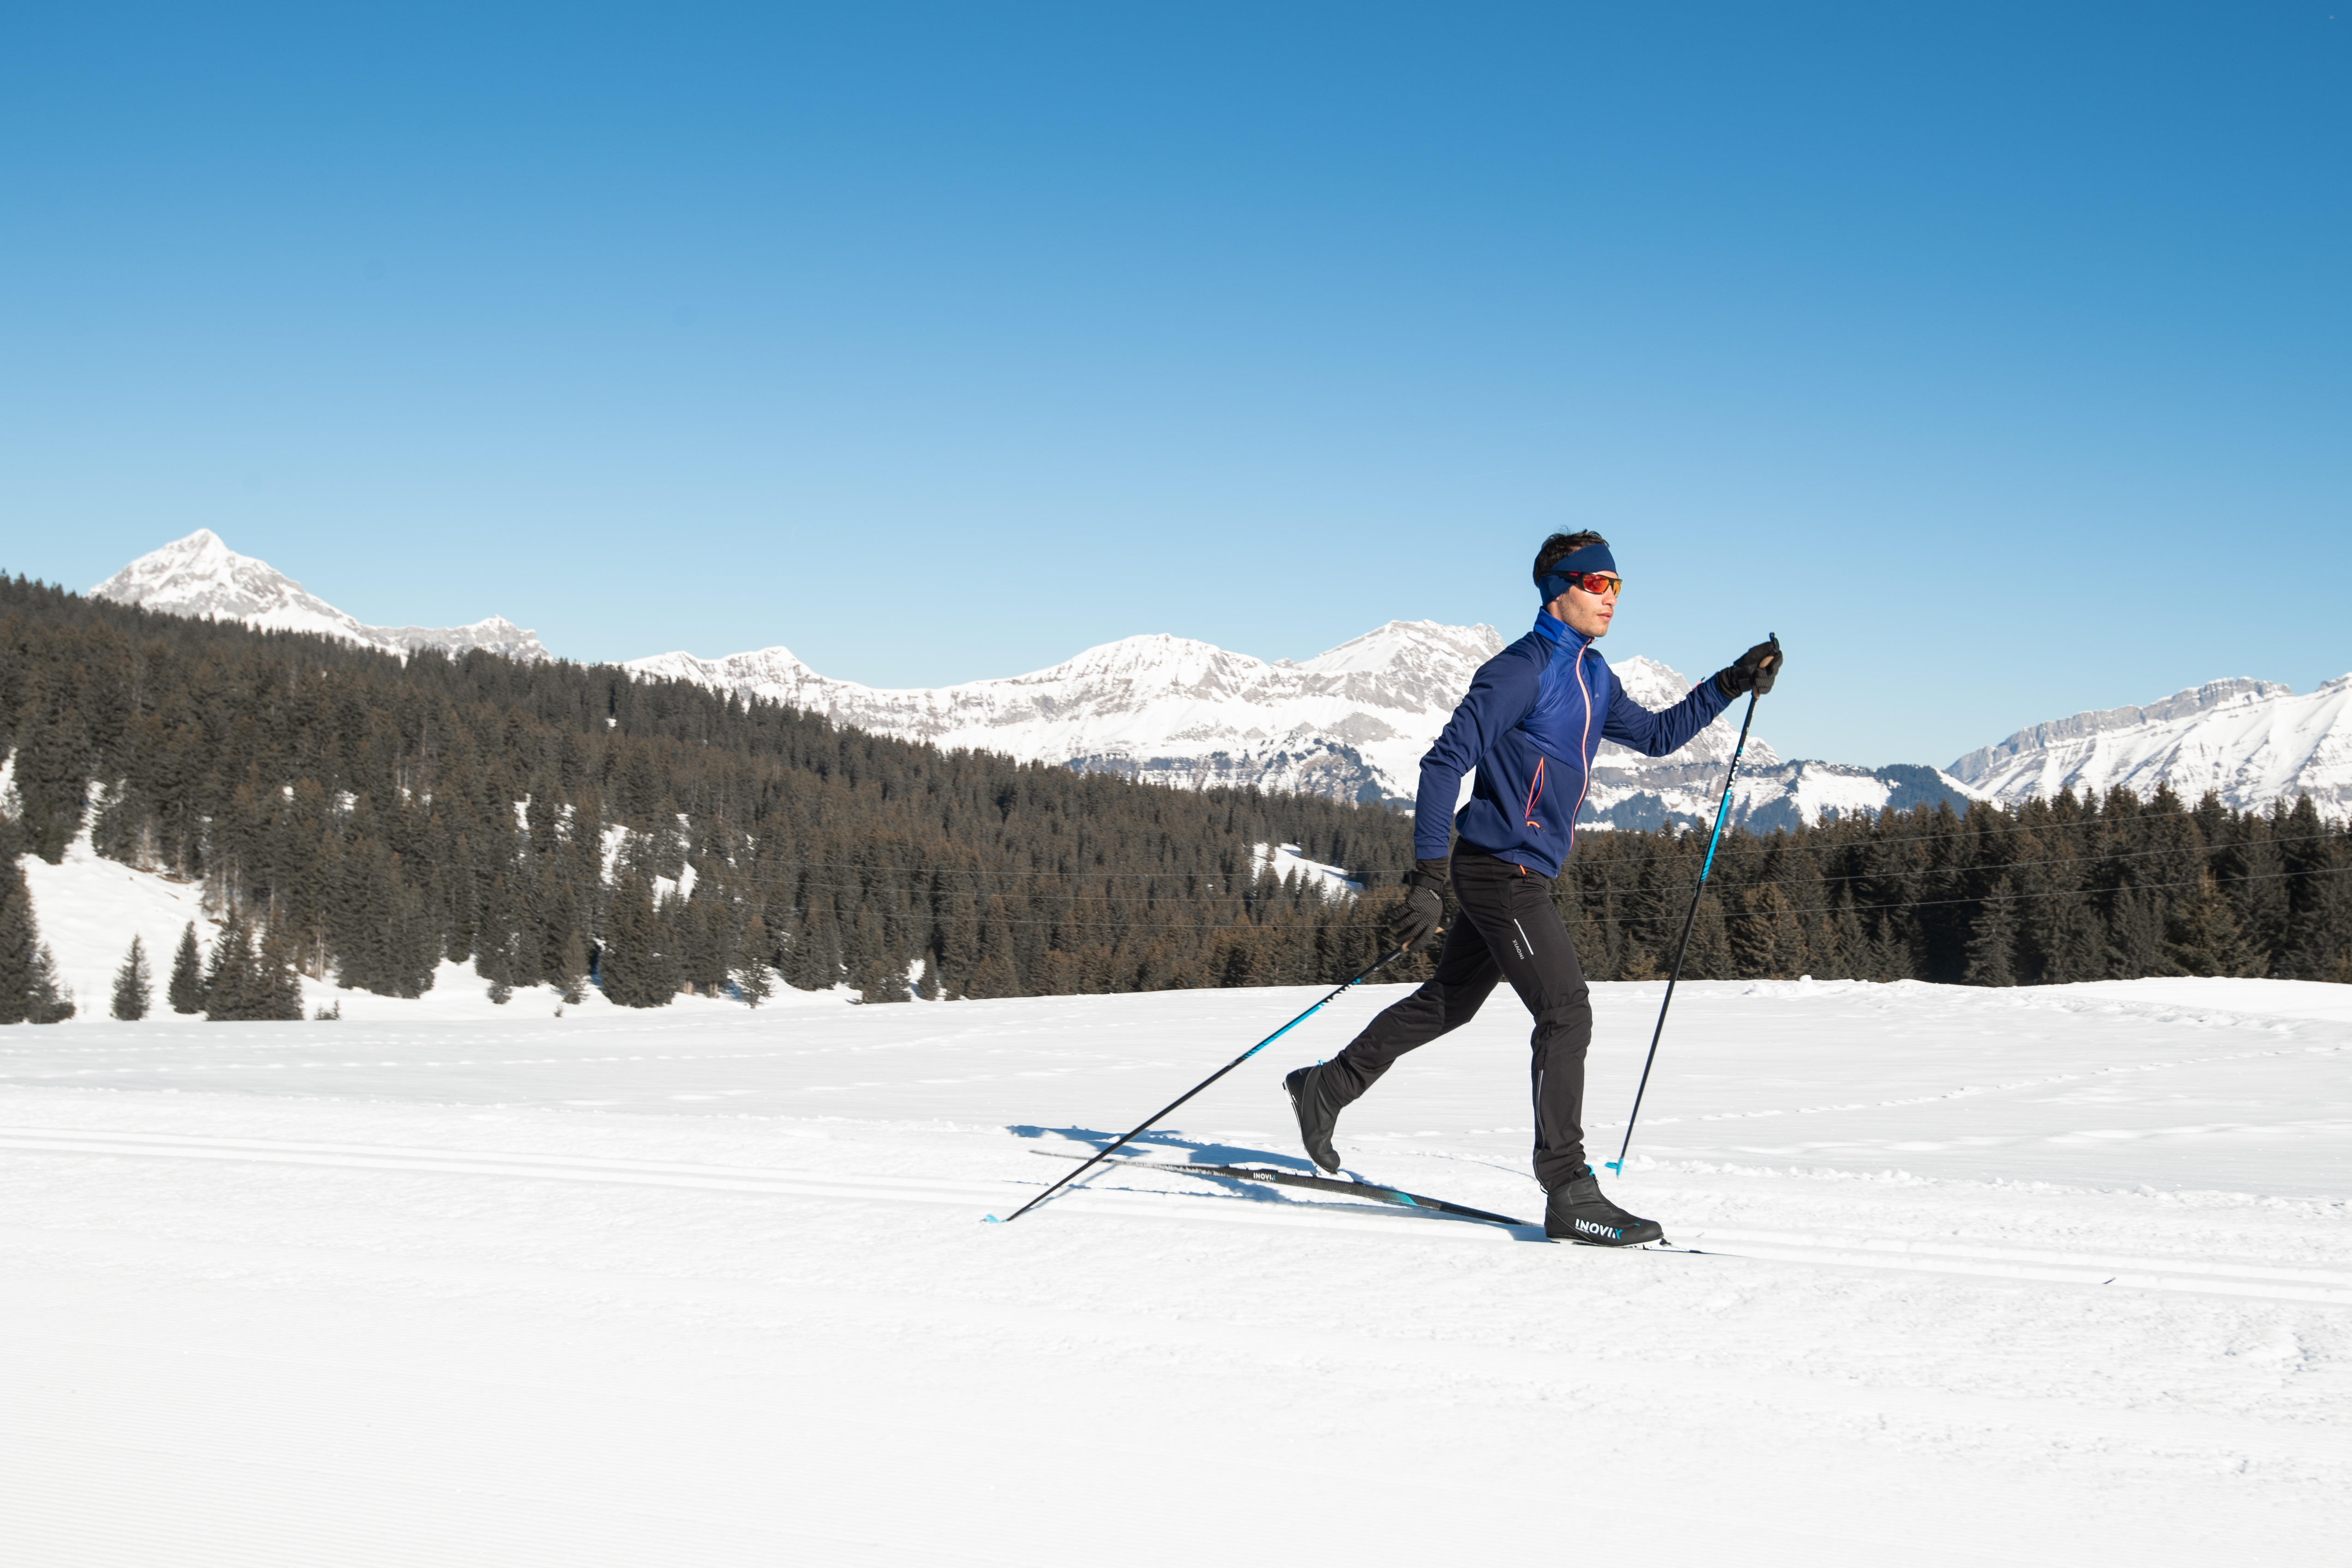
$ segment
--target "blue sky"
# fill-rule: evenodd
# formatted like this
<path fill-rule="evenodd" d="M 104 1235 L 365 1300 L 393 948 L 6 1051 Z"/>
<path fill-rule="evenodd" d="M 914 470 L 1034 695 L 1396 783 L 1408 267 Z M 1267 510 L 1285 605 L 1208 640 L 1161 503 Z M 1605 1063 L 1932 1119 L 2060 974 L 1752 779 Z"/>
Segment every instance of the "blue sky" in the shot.
<path fill-rule="evenodd" d="M 787 645 L 827 674 L 919 685 L 1036 668 L 1118 635 L 1171 631 L 1267 657 L 1305 657 L 1393 617 L 1525 627 L 1531 549 L 1553 528 L 1603 528 L 1631 584 L 1610 647 L 1704 673 L 1777 629 L 1792 665 L 1757 726 L 1786 755 L 1938 763 L 2032 721 L 2242 674 L 2309 685 L 2352 669 L 2352 452 L 2351 3 L 2238 6 L 868 6 L 352 12 L 47 7 L 12 16 L 0 70 L 0 566 L 82 588 L 164 540 L 206 526 L 366 621 L 440 624 L 502 612 L 576 658 Z"/>

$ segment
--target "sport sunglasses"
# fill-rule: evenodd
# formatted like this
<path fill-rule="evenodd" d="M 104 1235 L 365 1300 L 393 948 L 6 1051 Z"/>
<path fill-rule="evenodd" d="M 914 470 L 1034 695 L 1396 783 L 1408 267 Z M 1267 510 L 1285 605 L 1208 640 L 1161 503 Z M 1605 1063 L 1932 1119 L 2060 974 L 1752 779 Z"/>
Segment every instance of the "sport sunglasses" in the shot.
<path fill-rule="evenodd" d="M 1624 584 L 1621 577 L 1610 573 L 1589 572 L 1573 579 L 1574 585 L 1591 594 L 1598 595 L 1622 592 Z"/>

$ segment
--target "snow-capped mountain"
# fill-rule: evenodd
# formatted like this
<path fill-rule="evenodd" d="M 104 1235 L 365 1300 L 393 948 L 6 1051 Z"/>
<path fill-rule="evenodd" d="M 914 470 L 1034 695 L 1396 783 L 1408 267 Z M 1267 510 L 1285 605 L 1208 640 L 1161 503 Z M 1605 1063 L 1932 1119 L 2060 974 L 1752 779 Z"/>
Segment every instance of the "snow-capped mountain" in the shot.
<path fill-rule="evenodd" d="M 1403 805 L 1418 788 L 1418 765 L 1482 664 L 1503 646 L 1495 628 L 1394 621 L 1305 662 L 1264 660 L 1163 633 L 1096 646 L 1051 669 L 935 688 L 883 690 L 819 674 L 782 646 L 707 661 L 680 652 L 632 661 L 631 671 L 782 703 L 866 731 L 1189 788 L 1239 784 Z M 206 529 L 138 559 L 91 595 L 176 614 L 238 620 L 261 628 L 320 632 L 397 653 L 430 647 L 458 654 L 475 648 L 527 659 L 551 657 L 533 634 L 497 617 L 456 630 L 368 627 L 259 560 L 236 554 Z M 1760 828 L 1818 821 L 1823 814 L 1968 797 L 1958 782 L 1925 767 L 1866 770 L 1812 761 L 1786 763 L 1751 734 L 1732 820 Z M 1593 826 L 1638 828 L 1711 821 L 1736 734 L 1736 717 L 1720 719 L 1674 757 L 1654 760 L 1604 742 L 1580 821 Z M 1678 703 L 1693 683 L 1666 665 L 1635 655 L 1612 665 L 1636 701 L 1658 709 Z"/>
<path fill-rule="evenodd" d="M 1394 621 L 1306 662 L 1265 661 L 1171 635 L 1133 637 L 1095 648 L 1049 670 L 933 689 L 877 689 L 819 675 L 782 646 L 709 661 L 677 653 L 632 662 L 629 669 L 820 712 L 842 725 L 950 747 L 970 747 L 1184 787 L 1249 785 L 1402 804 L 1416 791 L 1419 763 L 1483 663 L 1503 645 L 1494 628 Z M 1769 746 L 1751 734 L 1733 818 L 1760 827 L 1819 821 L 1824 810 L 1869 810 L 1967 795 L 1957 782 L 1925 768 L 1865 770 L 1817 762 L 1782 763 Z M 1657 760 L 1604 743 L 1580 820 L 1592 826 L 1637 828 L 1711 821 L 1737 729 L 1720 718 L 1676 755 Z M 1634 655 L 1612 666 L 1637 702 L 1660 709 L 1681 700 L 1694 683 L 1658 662 Z"/>
<path fill-rule="evenodd" d="M 200 530 L 142 557 L 89 591 L 91 597 L 193 617 L 239 621 L 264 629 L 321 633 L 398 654 L 433 647 L 456 656 L 477 648 L 527 660 L 551 657 L 532 633 L 496 616 L 463 628 L 372 627 L 332 607 L 263 561 L 236 554 L 207 528 Z"/>
<path fill-rule="evenodd" d="M 1957 780 L 1932 768 L 1906 764 L 1872 769 L 1816 760 L 1782 761 L 1769 745 L 1751 731 L 1733 793 L 1729 821 L 1760 831 L 1822 821 L 1825 817 L 1948 801 L 1964 810 L 1971 793 Z M 1650 830 L 1670 821 L 1705 828 L 1714 821 L 1744 705 L 1736 703 L 1678 753 L 1654 759 L 1606 741 L 1599 751 L 1580 824 Z M 1696 683 L 1655 660 L 1634 656 L 1611 665 L 1631 697 L 1654 711 L 1680 701 Z"/>
<path fill-rule="evenodd" d="M 2164 784 L 2190 802 L 2212 789 L 2231 808 L 2256 809 L 2307 794 L 2323 812 L 2338 818 L 2352 812 L 2352 674 L 2298 696 L 2286 685 L 2240 678 L 2210 682 L 2147 706 L 2089 712 L 2035 726 L 1958 758 L 1947 770 L 1990 798 L 2003 801 L 2051 796 L 2070 786 L 2081 796 L 2123 785 L 2144 796 Z"/>
<path fill-rule="evenodd" d="M 1047 670 L 931 689 L 877 689 L 819 675 L 782 646 L 711 661 L 677 653 L 631 662 L 631 670 L 786 703 L 851 727 L 950 747 L 970 747 L 1186 787 L 1251 784 L 1369 801 L 1411 795 L 1419 760 L 1482 662 L 1502 647 L 1492 627 L 1394 622 L 1308 661 L 1267 661 L 1164 633 L 1133 637 L 1091 649 Z"/>

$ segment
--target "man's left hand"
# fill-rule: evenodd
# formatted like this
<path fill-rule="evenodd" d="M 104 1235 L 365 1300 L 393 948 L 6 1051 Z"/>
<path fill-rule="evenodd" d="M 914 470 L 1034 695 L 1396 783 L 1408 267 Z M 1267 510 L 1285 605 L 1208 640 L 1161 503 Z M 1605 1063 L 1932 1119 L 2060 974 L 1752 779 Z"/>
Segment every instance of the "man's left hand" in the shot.
<path fill-rule="evenodd" d="M 1753 645 L 1732 665 L 1719 672 L 1713 677 L 1720 692 L 1729 700 L 1753 690 L 1759 695 L 1769 695 L 1780 670 L 1783 655 L 1776 639 Z"/>

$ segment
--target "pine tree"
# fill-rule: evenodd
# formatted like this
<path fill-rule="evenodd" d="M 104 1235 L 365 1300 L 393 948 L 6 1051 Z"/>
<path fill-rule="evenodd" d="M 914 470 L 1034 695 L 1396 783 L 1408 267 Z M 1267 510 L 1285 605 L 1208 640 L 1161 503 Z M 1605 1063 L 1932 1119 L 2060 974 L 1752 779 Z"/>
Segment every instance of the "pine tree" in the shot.
<path fill-rule="evenodd" d="M 569 932 L 561 949 L 557 970 L 553 979 L 561 998 L 565 1005 L 578 1005 L 583 999 L 587 983 L 588 962 L 584 944 L 577 928 Z"/>
<path fill-rule="evenodd" d="M 648 878 L 630 873 L 614 896 L 599 971 L 607 999 L 623 1006 L 647 1008 L 666 1006 L 677 995 L 682 982 L 681 971 L 662 915 L 654 904 Z"/>
<path fill-rule="evenodd" d="M 975 900 L 971 890 L 971 878 L 959 876 L 950 880 L 943 873 L 935 878 L 935 907 L 940 911 L 935 927 L 940 964 L 942 991 L 951 994 L 964 989 L 973 966 L 978 962 L 982 952 Z"/>
<path fill-rule="evenodd" d="M 2348 835 L 2329 833 L 2313 801 L 2305 795 L 2299 798 L 2279 831 L 2289 910 L 2277 971 L 2283 977 L 2340 978 L 2339 964 L 2352 957 L 2352 856 L 2347 855 Z"/>
<path fill-rule="evenodd" d="M 37 957 L 41 949 L 28 888 L 16 858 L 0 859 L 0 1025 L 26 1021 L 34 992 Z"/>
<path fill-rule="evenodd" d="M 26 1020 L 37 1024 L 53 1024 L 70 1019 L 77 1010 L 73 993 L 62 984 L 58 975 L 53 956 L 45 943 L 35 947 L 32 967 L 32 980 L 26 999 Z"/>
<path fill-rule="evenodd" d="M 698 872 L 692 894 L 676 913 L 681 971 L 686 980 L 709 994 L 717 995 L 737 966 L 731 939 L 733 915 L 719 874 L 725 866 L 712 863 Z"/>
<path fill-rule="evenodd" d="M 1779 885 L 1769 883 L 1749 892 L 1741 917 L 1730 923 L 1729 942 L 1738 974 L 1740 977 L 1789 979 L 1805 971 L 1809 953 L 1799 917 Z"/>
<path fill-rule="evenodd" d="M 1882 913 L 1875 921 L 1868 949 L 1869 977 L 1881 983 L 1916 978 L 1916 964 L 1911 944 L 1906 937 L 1898 922 Z"/>
<path fill-rule="evenodd" d="M 2283 873 L 2284 858 L 2273 834 L 2285 819 L 2284 811 L 2274 804 L 2270 821 L 2249 814 L 2231 826 L 2236 841 L 2217 870 L 2229 879 L 2224 889 L 2250 956 L 2249 975 L 2274 975 L 2285 950 L 2290 912 L 2289 892 Z"/>
<path fill-rule="evenodd" d="M 535 973 L 526 977 L 516 974 L 513 959 L 518 939 L 519 911 L 505 875 L 494 877 L 483 903 L 480 922 L 473 939 L 477 975 L 490 981 L 493 1000 L 502 1002 L 511 996 L 511 985 L 536 980 Z M 498 994 L 503 987 L 506 996 Z"/>
<path fill-rule="evenodd" d="M 2107 966 L 2105 938 L 2095 914 L 2081 895 L 2065 894 L 2055 896 L 2044 927 L 2045 962 L 2042 978 L 2048 983 L 2070 983 L 2105 978 Z"/>
<path fill-rule="evenodd" d="M 773 994 L 773 975 L 767 959 L 769 943 L 764 921 L 755 913 L 747 923 L 741 947 L 741 967 L 737 970 L 735 982 L 738 994 L 748 1006 L 755 1009 Z"/>
<path fill-rule="evenodd" d="M 885 946 L 882 919 L 870 908 L 861 910 L 852 929 L 849 946 L 850 981 L 858 989 L 862 1001 L 871 1004 L 907 1001 L 909 994 L 905 967 Z"/>
<path fill-rule="evenodd" d="M 204 1011 L 203 961 L 196 936 L 194 924 L 192 920 L 186 926 L 175 954 L 167 988 L 167 1000 L 174 1012 L 191 1015 Z"/>
<path fill-rule="evenodd" d="M 215 942 L 212 960 L 205 977 L 205 1019 L 209 1021 L 241 1021 L 253 1016 L 256 968 L 250 929 L 241 916 L 231 915 Z"/>
<path fill-rule="evenodd" d="M 2352 964 L 2352 857 L 2330 853 L 2338 846 L 2323 843 L 2305 854 L 2297 869 L 2305 873 L 2302 882 L 2291 884 L 2294 888 L 2287 954 L 2281 965 L 2282 973 L 2292 977 L 2340 981 L 2352 977 L 2347 967 Z"/>
<path fill-rule="evenodd" d="M 830 894 L 820 892 L 813 894 L 788 946 L 783 974 L 787 983 L 801 990 L 828 990 L 841 981 L 843 966 Z"/>
<path fill-rule="evenodd" d="M 145 1017 L 152 1004 L 152 979 L 141 938 L 135 934 L 124 961 L 115 977 L 110 1011 L 113 1019 L 123 1021 L 138 1021 Z"/>
<path fill-rule="evenodd" d="M 443 949 L 444 932 L 425 889 L 401 879 L 399 857 L 393 860 L 393 919 L 386 936 L 386 952 L 391 967 L 389 994 L 411 999 L 432 989 Z"/>
<path fill-rule="evenodd" d="M 2019 932 L 2009 878 L 1999 878 L 1972 922 L 1966 948 L 1967 959 L 1963 983 L 1991 987 L 2009 987 L 2018 983 L 2014 964 Z"/>
<path fill-rule="evenodd" d="M 1834 918 L 1824 922 L 1824 941 L 1816 945 L 1814 973 L 1817 978 L 1862 978 L 1871 961 L 1870 945 L 1859 917 L 1849 904 L 1842 903 Z M 1824 967 L 1821 953 L 1824 948 L 1833 956 L 1830 967 Z"/>
<path fill-rule="evenodd" d="M 537 969 L 531 979 L 561 987 L 563 957 L 569 942 L 576 936 L 579 925 L 579 902 L 572 878 L 567 874 L 569 853 L 560 843 L 541 861 L 540 883 L 530 904 L 534 914 Z"/>
<path fill-rule="evenodd" d="M 266 931 L 254 968 L 247 1010 L 248 1018 L 272 1021 L 301 1021 L 304 1016 L 301 979 L 294 960 L 294 941 L 279 924 L 272 923 Z"/>
<path fill-rule="evenodd" d="M 1017 971 L 1003 899 L 992 894 L 981 915 L 981 955 L 966 983 L 964 994 L 977 999 L 1023 995 L 1022 978 Z M 1255 964 L 1255 947 L 1244 945 L 1230 948 L 1224 956 L 1212 953 L 1210 961 L 1216 966 L 1214 984 L 1245 984 Z M 1228 934 L 1246 937 L 1249 934 Z"/>
<path fill-rule="evenodd" d="M 2211 873 L 2200 873 L 2196 895 L 2176 913 L 2167 947 L 2169 957 L 2188 975 L 2244 977 L 2256 973 L 2260 959 L 2244 940 L 2229 900 Z"/>
<path fill-rule="evenodd" d="M 27 848 L 49 863 L 59 863 L 66 847 L 79 831 L 86 807 L 93 749 L 80 715 L 69 705 L 53 719 L 47 713 L 47 695 L 37 690 L 26 693 L 26 716 L 19 721 L 15 747 L 13 779 Z"/>
<path fill-rule="evenodd" d="M 1685 958 L 1684 977 L 1693 979 L 1726 979 L 1733 977 L 1731 949 L 1722 904 L 1713 892 L 1699 894 L 1691 938 Z"/>
<path fill-rule="evenodd" d="M 2126 978 L 2177 975 L 2182 972 L 2171 959 L 2164 941 L 2164 925 L 2153 893 L 2126 888 L 2115 894 L 2108 922 L 2109 978 Z"/>
<path fill-rule="evenodd" d="M 0 1024 L 18 1022 L 56 1023 L 74 1016 L 76 1009 L 72 993 L 60 983 L 52 953 L 40 940 L 30 893 L 16 858 L 0 859 Z"/>

